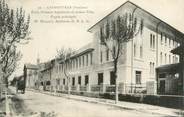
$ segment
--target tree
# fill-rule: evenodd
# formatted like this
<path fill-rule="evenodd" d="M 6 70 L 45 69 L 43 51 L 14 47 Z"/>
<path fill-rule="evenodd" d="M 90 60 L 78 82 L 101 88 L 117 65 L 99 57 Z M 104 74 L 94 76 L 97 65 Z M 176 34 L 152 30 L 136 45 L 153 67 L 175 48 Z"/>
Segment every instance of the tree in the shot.
<path fill-rule="evenodd" d="M 28 40 L 30 40 L 31 39 L 27 36 L 30 34 L 29 27 L 30 20 L 30 16 L 25 16 L 25 10 L 24 12 L 23 8 L 17 8 L 16 10 L 9 8 L 8 4 L 4 1 L 0 1 L 0 67 L 3 74 L 3 78 L 1 78 L 1 82 L 7 84 L 8 79 L 9 77 L 14 71 L 16 69 L 18 60 L 20 60 L 21 56 L 22 56 L 20 52 L 17 52 L 17 46 L 20 44 L 27 44 Z"/>
<path fill-rule="evenodd" d="M 6 85 L 8 83 L 8 79 L 11 74 L 12 76 L 12 74 L 15 70 L 18 65 L 17 62 L 22 58 L 22 54 L 20 52 L 16 52 L 16 49 L 12 49 L 5 58 L 5 59 L 2 65 L 3 78 L 5 78 L 3 80 L 5 81 L 3 81 Z"/>
<path fill-rule="evenodd" d="M 116 100 L 116 104 L 118 101 L 118 90 L 117 73 L 117 66 L 119 58 L 124 54 L 123 45 L 125 43 L 129 41 L 135 37 L 140 32 L 142 35 L 143 27 L 143 20 L 141 19 L 138 27 L 138 21 L 136 17 L 135 17 L 130 13 L 125 13 L 125 14 L 121 16 L 119 14 L 116 18 L 109 21 L 108 19 L 106 22 L 107 23 L 102 24 L 100 28 L 100 35 L 101 45 L 103 45 L 111 52 L 112 56 L 114 69 L 113 68 L 115 80 L 115 88 L 116 96 L 115 94 Z"/>
<path fill-rule="evenodd" d="M 70 93 L 70 83 L 71 75 L 70 77 L 71 73 L 70 75 L 71 61 L 71 57 L 74 52 L 74 50 L 70 48 L 67 48 L 67 49 L 63 47 L 64 48 L 62 48 L 59 50 L 57 50 L 57 54 L 56 58 L 61 61 L 61 62 L 63 66 L 63 68 L 64 74 L 67 80 L 68 92 L 69 95 Z"/>

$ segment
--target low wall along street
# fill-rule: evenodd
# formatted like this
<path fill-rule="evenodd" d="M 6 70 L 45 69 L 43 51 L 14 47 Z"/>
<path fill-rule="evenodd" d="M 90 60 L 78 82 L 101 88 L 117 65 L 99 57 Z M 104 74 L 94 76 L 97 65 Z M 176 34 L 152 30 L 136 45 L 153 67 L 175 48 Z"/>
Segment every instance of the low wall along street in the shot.
<path fill-rule="evenodd" d="M 130 102 L 141 103 L 155 105 L 172 108 L 183 109 L 184 109 L 184 96 L 176 95 L 151 95 L 144 93 L 119 93 L 119 101 L 125 101 Z M 91 91 L 83 90 L 84 86 L 83 87 L 77 86 L 79 87 L 74 87 L 74 86 L 70 88 L 69 87 L 70 91 L 71 96 L 72 95 L 76 95 L 89 97 L 98 98 L 110 99 L 115 100 L 115 92 L 107 92 L 105 89 L 105 92 L 103 92 L 104 90 L 101 89 L 102 87 L 103 86 L 99 87 L 99 91 L 95 90 L 96 91 Z M 58 90 L 54 90 L 54 87 L 47 87 L 45 91 L 43 90 L 39 90 L 38 88 L 39 91 L 48 92 L 48 91 L 51 92 L 61 93 L 68 94 L 68 90 L 68 86 L 63 86 L 65 87 L 55 87 L 59 89 Z M 113 91 L 112 89 L 111 91 Z M 87 87 L 86 88 L 87 90 Z"/>

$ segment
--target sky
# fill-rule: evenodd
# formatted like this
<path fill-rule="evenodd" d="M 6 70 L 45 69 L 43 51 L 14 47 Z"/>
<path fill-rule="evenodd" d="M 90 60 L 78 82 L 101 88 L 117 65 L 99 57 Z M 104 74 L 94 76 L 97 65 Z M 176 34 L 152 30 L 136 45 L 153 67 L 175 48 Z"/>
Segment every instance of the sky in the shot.
<path fill-rule="evenodd" d="M 19 45 L 18 50 L 22 51 L 23 57 L 19 63 L 19 67 L 14 74 L 17 76 L 23 74 L 23 64 L 28 63 L 36 64 L 37 57 L 38 59 L 39 57 L 41 62 L 44 62 L 54 58 L 56 54 L 56 50 L 63 47 L 70 48 L 78 49 L 83 46 L 91 42 L 93 37 L 91 33 L 87 32 L 88 29 L 97 22 L 126 1 L 127 0 L 7 0 L 10 7 L 14 9 L 18 7 L 23 7 L 27 14 L 31 15 L 30 31 L 31 31 L 30 37 L 32 38 L 27 45 Z M 183 24 L 184 18 L 184 0 L 129 0 L 138 5 L 152 14 L 166 22 L 182 32 L 184 32 L 184 22 Z M 37 11 L 39 9 L 45 10 L 47 6 L 48 7 L 52 7 L 55 6 L 81 6 L 87 8 L 87 10 L 92 11 L 92 13 L 86 14 L 77 14 L 77 18 L 89 22 L 81 23 L 43 23 L 35 22 L 35 20 L 48 20 L 51 16 L 43 13 L 41 14 L 34 13 L 33 11 Z"/>

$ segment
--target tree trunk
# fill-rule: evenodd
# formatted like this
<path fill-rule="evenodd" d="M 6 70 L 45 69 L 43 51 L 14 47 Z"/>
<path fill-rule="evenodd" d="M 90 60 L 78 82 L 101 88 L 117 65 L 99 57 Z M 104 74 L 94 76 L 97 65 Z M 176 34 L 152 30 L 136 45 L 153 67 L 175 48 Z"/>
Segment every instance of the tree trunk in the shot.
<path fill-rule="evenodd" d="M 2 84 L 6 87 L 8 87 L 8 78 L 4 75 L 7 73 L 3 73 L 2 78 Z"/>
<path fill-rule="evenodd" d="M 68 77 L 68 95 L 70 95 L 70 82 Z"/>
<path fill-rule="evenodd" d="M 117 73 L 117 60 L 114 60 L 114 70 L 115 84 L 115 102 L 117 105 L 119 97 L 118 96 L 118 86 Z"/>

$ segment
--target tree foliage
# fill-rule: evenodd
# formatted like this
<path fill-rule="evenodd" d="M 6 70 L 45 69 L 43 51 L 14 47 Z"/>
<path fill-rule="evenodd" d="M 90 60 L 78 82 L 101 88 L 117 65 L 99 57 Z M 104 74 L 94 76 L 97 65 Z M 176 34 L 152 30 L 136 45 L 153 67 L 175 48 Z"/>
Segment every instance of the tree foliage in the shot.
<path fill-rule="evenodd" d="M 123 43 L 129 42 L 131 40 L 140 33 L 141 35 L 144 27 L 143 21 L 142 19 L 138 21 L 138 20 L 133 14 L 129 13 L 125 13 L 125 14 L 121 16 L 119 14 L 116 18 L 109 20 L 107 20 L 106 23 L 102 24 L 100 27 L 100 37 L 101 45 L 103 45 L 111 52 L 113 61 L 114 69 L 115 84 L 116 100 L 116 104 L 118 100 L 118 91 L 117 74 L 117 64 L 119 59 L 122 54 L 123 56 Z"/>
<path fill-rule="evenodd" d="M 0 1 L 0 56 L 0 66 L 1 70 L 3 73 L 3 79 L 7 79 L 13 72 L 15 69 L 17 65 L 17 61 L 22 57 L 21 53 L 17 51 L 17 46 L 20 44 L 26 44 L 30 38 L 28 38 L 29 33 L 30 16 L 26 16 L 24 11 L 23 8 L 17 8 L 16 10 L 9 8 L 8 4 L 4 1 Z"/>
<path fill-rule="evenodd" d="M 107 22 L 105 24 L 101 25 L 100 30 L 100 36 L 101 44 L 105 46 L 111 51 L 113 59 L 117 59 L 121 56 L 122 52 L 122 47 L 123 43 L 130 41 L 134 37 L 140 33 L 142 34 L 143 28 L 143 20 L 140 21 L 138 26 L 138 21 L 136 17 L 134 17 L 131 13 L 127 13 L 122 16 L 118 15 L 117 18 L 110 20 L 111 21 L 107 20 Z"/>
<path fill-rule="evenodd" d="M 63 48 L 65 47 L 62 48 L 58 50 L 57 51 L 57 56 L 56 57 L 59 62 L 62 62 L 60 63 L 64 66 L 63 67 L 64 74 L 67 79 L 68 88 L 69 90 L 70 85 L 69 87 L 70 83 L 70 75 L 71 61 L 71 57 L 73 53 L 74 55 L 74 50 L 70 48 Z M 68 93 L 71 93 L 69 91 L 68 89 Z"/>

